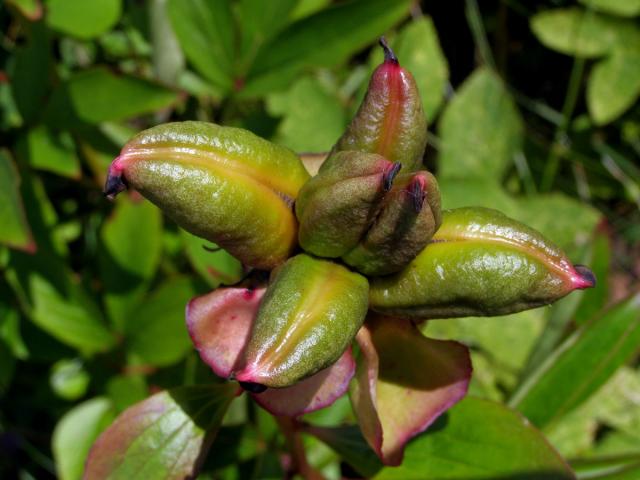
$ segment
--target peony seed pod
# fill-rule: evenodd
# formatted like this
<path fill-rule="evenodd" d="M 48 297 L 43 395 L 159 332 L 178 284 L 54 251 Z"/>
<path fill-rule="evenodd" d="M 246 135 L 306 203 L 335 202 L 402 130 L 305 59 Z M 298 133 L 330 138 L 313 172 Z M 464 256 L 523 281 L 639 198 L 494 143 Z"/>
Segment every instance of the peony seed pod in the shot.
<path fill-rule="evenodd" d="M 589 288 L 595 286 L 595 278 L 587 267 L 572 265 L 563 252 L 533 229 L 514 220 L 495 210 L 470 207 L 443 212 L 443 222 L 430 243 L 407 267 L 397 274 L 371 280 L 370 301 L 371 308 L 379 312 L 417 319 L 504 315 L 552 303 L 576 289 Z"/>
<path fill-rule="evenodd" d="M 105 194 L 111 198 L 130 185 L 156 205 L 185 230 L 218 244 L 247 265 L 261 269 L 270 269 L 285 261 L 296 246 L 297 224 L 291 205 L 299 190 L 309 177 L 300 160 L 292 151 L 264 140 L 245 130 L 201 122 L 167 123 L 144 131 L 128 142 L 111 165 L 105 187 Z"/>
<path fill-rule="evenodd" d="M 262 301 L 240 366 L 234 374 L 235 378 L 244 384 L 271 387 L 288 387 L 337 361 L 350 344 L 364 320 L 368 307 L 368 282 L 366 278 L 340 265 L 327 260 L 316 259 L 304 253 L 290 259 L 276 271 Z"/>
<path fill-rule="evenodd" d="M 355 247 L 374 220 L 386 192 L 390 190 L 400 167 L 399 163 L 393 164 L 380 155 L 349 151 L 335 153 L 324 162 L 317 175 L 307 182 L 301 190 L 296 203 L 296 214 L 300 223 L 299 232 L 299 243 L 306 251 L 318 256 L 333 258 L 339 257 Z"/>
<path fill-rule="evenodd" d="M 366 95 L 356 115 L 334 147 L 332 152 L 348 150 L 360 151 L 382 155 L 392 162 L 401 162 L 404 171 L 413 171 L 420 167 L 427 141 L 427 123 L 420 96 L 414 79 L 411 73 L 401 67 L 398 60 L 383 38 L 379 42 L 385 51 L 384 62 L 376 68 L 371 78 Z"/>
<path fill-rule="evenodd" d="M 421 252 L 431 239 L 441 222 L 440 192 L 435 177 L 425 170 L 414 174 L 401 175 L 397 178 L 391 191 L 386 195 L 376 220 L 358 245 L 342 258 L 346 263 L 365 275 L 374 276 L 385 275 L 397 272 L 403 268 Z"/>

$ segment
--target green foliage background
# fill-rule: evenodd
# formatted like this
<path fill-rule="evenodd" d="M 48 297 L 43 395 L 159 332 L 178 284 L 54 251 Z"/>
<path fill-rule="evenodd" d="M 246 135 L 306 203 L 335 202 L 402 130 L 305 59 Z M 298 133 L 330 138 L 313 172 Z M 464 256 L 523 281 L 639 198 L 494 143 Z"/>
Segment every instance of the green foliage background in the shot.
<path fill-rule="evenodd" d="M 223 251 L 211 252 L 137 195 L 122 195 L 111 205 L 100 194 L 107 167 L 129 137 L 145 127 L 172 120 L 196 119 L 243 127 L 300 152 L 327 152 L 353 115 L 381 53 L 373 47 L 378 36 L 386 33 L 401 62 L 416 77 L 430 125 L 430 144 L 424 162 L 439 178 L 445 209 L 474 204 L 495 208 L 536 228 L 563 247 L 575 262 L 592 265 L 599 278 L 599 288 L 570 296 L 554 306 L 500 318 L 435 321 L 424 326 L 428 335 L 461 340 L 471 346 L 475 370 L 472 394 L 509 405 L 526 415 L 584 478 L 636 478 L 640 477 L 640 374 L 637 356 L 640 331 L 639 257 L 640 231 L 640 36 L 638 0 L 586 0 L 458 2 L 363 0 L 338 1 L 320 0 L 6 0 L 0 6 L 0 448 L 0 477 L 78 479 L 88 447 L 117 414 L 157 389 L 217 380 L 199 361 L 184 328 L 184 307 L 189 298 L 241 278 L 241 265 Z M 280 478 L 277 450 L 283 447 L 270 417 L 244 400 L 234 401 L 206 464 L 203 478 Z M 328 446 L 308 436 L 309 461 L 330 478 L 367 471 L 370 458 L 349 444 Z M 410 450 L 405 471 L 382 470 L 381 478 L 407 478 L 436 461 L 420 453 L 439 437 L 426 435 Z M 353 419 L 345 399 L 311 417 L 315 423 L 334 426 Z M 490 458 L 472 445 L 454 442 L 444 453 L 456 458 Z M 477 431 L 481 437 L 505 436 L 499 428 Z M 466 408 L 455 418 L 473 419 L 474 409 Z M 453 423 L 450 436 L 468 434 Z M 432 478 L 464 478 L 445 475 L 445 467 Z"/>

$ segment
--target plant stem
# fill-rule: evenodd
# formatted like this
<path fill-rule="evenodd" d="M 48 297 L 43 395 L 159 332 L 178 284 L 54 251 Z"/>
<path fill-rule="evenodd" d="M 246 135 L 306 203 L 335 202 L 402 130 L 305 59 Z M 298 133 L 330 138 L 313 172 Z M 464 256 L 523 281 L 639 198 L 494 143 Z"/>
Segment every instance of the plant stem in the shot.
<path fill-rule="evenodd" d="M 559 166 L 561 156 L 561 152 L 567 142 L 567 132 L 576 104 L 585 66 L 585 58 L 575 57 L 573 65 L 568 88 L 562 110 L 562 120 L 556 129 L 552 146 L 546 162 L 541 185 L 541 191 L 549 191 L 555 179 Z"/>
<path fill-rule="evenodd" d="M 285 474 L 285 478 L 289 479 L 294 477 L 297 473 L 307 480 L 325 480 L 321 473 L 315 470 L 308 462 L 306 456 L 303 442 L 301 436 L 298 422 L 294 419 L 287 417 L 277 416 L 275 418 L 281 430 L 285 437 L 291 456 L 291 464 Z"/>
<path fill-rule="evenodd" d="M 466 8 L 465 10 L 468 23 L 483 62 L 495 71 L 495 64 L 488 41 L 487 39 L 477 1 L 475 0 L 465 0 Z"/>
<path fill-rule="evenodd" d="M 541 185 L 541 191 L 545 192 L 550 190 L 554 182 L 559 166 L 562 151 L 568 142 L 567 133 L 575 108 L 584 73 L 586 61 L 583 57 L 576 56 L 573 63 L 569 83 L 562 110 L 563 120 L 558 126 L 554 135 L 554 140 L 546 162 Z M 591 6 L 591 2 L 588 2 L 585 14 L 577 24 L 573 34 L 576 39 L 583 24 L 593 13 Z"/>

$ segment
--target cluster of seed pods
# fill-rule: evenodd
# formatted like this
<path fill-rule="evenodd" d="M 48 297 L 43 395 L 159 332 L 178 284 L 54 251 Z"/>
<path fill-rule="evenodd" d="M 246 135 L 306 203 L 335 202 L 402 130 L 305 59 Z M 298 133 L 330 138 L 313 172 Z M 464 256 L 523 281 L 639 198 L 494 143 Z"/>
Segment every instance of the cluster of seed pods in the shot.
<path fill-rule="evenodd" d="M 421 168 L 427 137 L 426 118 L 413 76 L 403 68 L 383 39 L 384 61 L 374 72 L 361 107 L 314 177 L 310 176 L 297 154 L 243 130 L 202 122 L 169 123 L 145 130 L 128 142 L 110 167 L 104 193 L 111 198 L 128 186 L 137 190 L 185 229 L 228 250 L 250 269 L 270 272 L 269 281 L 248 280 L 194 299 L 187 306 L 187 327 L 201 357 L 219 376 L 239 382 L 261 405 L 277 415 L 296 416 L 330 404 L 350 388 L 351 401 L 365 438 L 385 464 L 399 464 L 405 442 L 428 426 L 443 411 L 465 395 L 471 371 L 467 349 L 463 345 L 424 338 L 415 325 L 426 319 L 500 315 L 548 304 L 575 290 L 593 286 L 596 280 L 586 267 L 572 265 L 564 253 L 534 230 L 494 210 L 471 207 L 442 212 L 436 177 Z M 360 347 L 356 364 L 350 349 L 355 340 Z"/>

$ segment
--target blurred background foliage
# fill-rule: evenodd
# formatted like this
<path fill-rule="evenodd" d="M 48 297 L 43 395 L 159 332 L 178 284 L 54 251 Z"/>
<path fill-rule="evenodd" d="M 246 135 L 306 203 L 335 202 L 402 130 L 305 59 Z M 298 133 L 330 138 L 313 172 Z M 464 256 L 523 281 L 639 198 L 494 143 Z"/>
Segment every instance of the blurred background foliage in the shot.
<path fill-rule="evenodd" d="M 191 297 L 242 278 L 242 267 L 235 259 L 176 227 L 135 193 L 120 196 L 112 205 L 100 194 L 107 167 L 130 136 L 142 129 L 165 121 L 195 119 L 242 127 L 301 152 L 327 152 L 353 115 L 381 53 L 373 47 L 378 36 L 386 33 L 402 64 L 415 74 L 430 124 L 430 141 L 424 164 L 438 175 L 446 208 L 477 204 L 498 209 L 537 228 L 563 247 L 574 261 L 591 265 L 599 278 L 598 288 L 570 296 L 554 306 L 499 318 L 432 321 L 423 328 L 431 336 L 460 339 L 472 347 L 475 372 L 471 393 L 510 405 L 525 414 L 573 464 L 580 478 L 640 478 L 640 373 L 636 349 L 640 341 L 640 108 L 640 0 L 503 0 L 438 2 L 401 0 L 3 0 L 0 11 L 0 477 L 79 479 L 89 445 L 118 412 L 158 389 L 214 379 L 194 353 L 184 325 L 184 306 Z M 277 450 L 282 446 L 271 417 L 241 399 L 234 403 L 205 466 L 204 478 L 280 478 Z M 309 460 L 330 478 L 366 471 L 356 454 L 337 445 L 350 467 L 331 449 L 309 436 Z M 311 417 L 319 424 L 336 425 L 352 417 L 346 399 Z"/>

